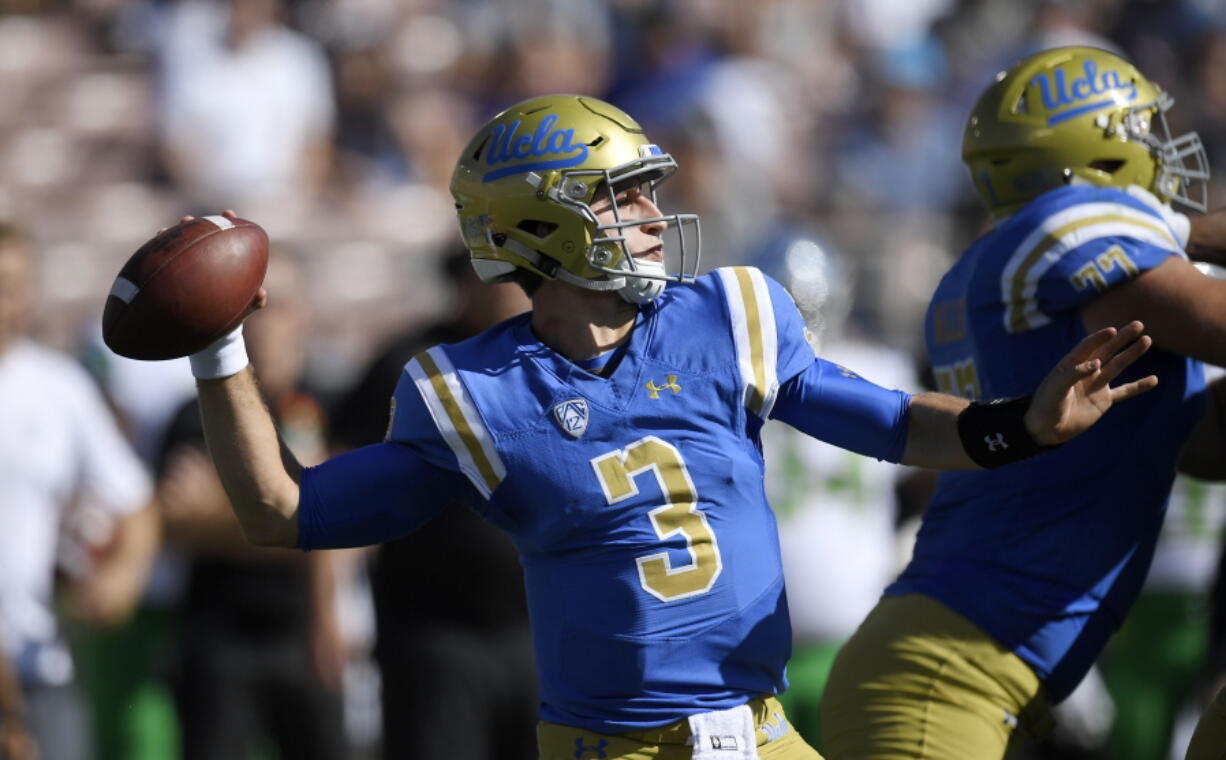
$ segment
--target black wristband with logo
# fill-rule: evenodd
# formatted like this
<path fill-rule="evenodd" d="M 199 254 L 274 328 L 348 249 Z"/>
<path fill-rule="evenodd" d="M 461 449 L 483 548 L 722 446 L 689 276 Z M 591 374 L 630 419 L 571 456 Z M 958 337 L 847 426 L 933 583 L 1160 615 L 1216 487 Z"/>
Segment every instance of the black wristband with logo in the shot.
<path fill-rule="evenodd" d="M 969 457 L 977 464 L 986 469 L 998 467 L 1032 457 L 1058 446 L 1044 446 L 1035 441 L 1025 426 L 1024 416 L 1031 402 L 1031 396 L 997 399 L 984 402 L 973 402 L 960 413 L 957 420 L 958 433 L 962 444 Z"/>

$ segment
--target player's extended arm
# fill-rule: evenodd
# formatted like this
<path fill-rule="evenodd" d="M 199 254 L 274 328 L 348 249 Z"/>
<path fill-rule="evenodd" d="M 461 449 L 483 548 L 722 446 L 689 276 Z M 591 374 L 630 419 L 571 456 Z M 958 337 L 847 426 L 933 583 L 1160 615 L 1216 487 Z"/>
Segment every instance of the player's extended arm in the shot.
<path fill-rule="evenodd" d="M 1171 257 L 1158 266 L 1109 290 L 1081 308 L 1081 318 L 1088 330 L 1127 316 L 1144 321 L 1157 348 L 1219 366 L 1226 366 L 1226 281 L 1205 275 L 1182 257 Z M 1185 473 L 1208 479 L 1226 479 L 1226 387 L 1221 379 L 1211 386 L 1206 412 L 1185 447 L 1180 469 Z M 1204 220 L 1219 214 L 1195 218 L 1193 223 L 1194 241 L 1197 220 Z"/>
<path fill-rule="evenodd" d="M 297 542 L 298 479 L 303 468 L 279 439 L 272 418 L 261 397 L 245 351 L 240 327 L 190 358 L 193 373 L 197 379 L 197 387 L 207 448 L 247 541 L 260 546 L 293 547 Z M 260 287 L 248 310 L 248 315 L 267 304 L 268 293 Z M 222 215 L 230 219 L 237 219 L 235 212 L 227 208 Z M 179 223 L 191 221 L 194 217 L 184 216 Z"/>
<path fill-rule="evenodd" d="M 1193 260 L 1209 262 L 1226 267 L 1226 208 L 1221 208 L 1199 216 L 1190 217 L 1190 235 L 1185 250 Z"/>
<path fill-rule="evenodd" d="M 1019 420 L 1025 431 L 1017 430 L 1017 415 L 1022 409 L 993 403 L 972 405 L 964 399 L 938 393 L 921 393 L 912 398 L 906 446 L 901 461 L 906 464 L 938 469 L 974 469 L 993 454 L 1008 453 L 1000 445 L 1001 441 L 1028 435 L 1033 443 L 1043 447 L 1059 445 L 1089 428 L 1116 402 L 1133 397 L 1158 385 L 1155 375 L 1114 387 L 1109 384 L 1148 349 L 1152 341 L 1142 334 L 1144 326 L 1136 320 L 1119 329 L 1108 327 L 1090 334 L 1059 361 L 1036 390 Z"/>
<path fill-rule="evenodd" d="M 1157 266 L 1108 290 L 1080 308 L 1081 319 L 1088 332 L 1134 319 L 1145 322 L 1147 332 L 1158 348 L 1177 354 L 1191 357 L 1219 366 L 1226 366 L 1226 281 L 1207 276 L 1182 257 L 1170 257 Z"/>
<path fill-rule="evenodd" d="M 297 514 L 299 498 L 298 482 L 302 467 L 279 439 L 272 418 L 259 393 L 255 378 L 249 366 L 237 373 L 220 379 L 199 379 L 197 384 L 205 437 L 209 452 L 247 540 L 257 546 L 296 547 L 298 538 Z"/>
<path fill-rule="evenodd" d="M 770 415 L 814 437 L 849 450 L 888 461 L 936 469 L 970 469 L 1000 466 L 1041 452 L 1044 447 L 1058 445 L 1089 428 L 1115 403 L 1156 387 L 1158 380 L 1153 375 L 1112 388 L 1111 382 L 1152 344 L 1140 322 L 1132 322 L 1119 329 L 1107 327 L 1088 336 L 1060 360 L 1030 397 L 973 403 L 956 396 L 925 392 L 914 396 L 873 385 L 850 370 L 819 359 L 809 368 L 781 385 Z"/>
<path fill-rule="evenodd" d="M 473 490 L 463 473 L 433 465 L 408 446 L 390 442 L 371 445 L 336 456 L 317 466 L 304 469 L 279 440 L 270 415 L 263 403 L 249 367 L 225 379 L 197 381 L 206 442 L 246 538 L 257 545 L 316 549 L 367 546 L 391 540 L 411 532 L 453 501 L 471 501 Z"/>

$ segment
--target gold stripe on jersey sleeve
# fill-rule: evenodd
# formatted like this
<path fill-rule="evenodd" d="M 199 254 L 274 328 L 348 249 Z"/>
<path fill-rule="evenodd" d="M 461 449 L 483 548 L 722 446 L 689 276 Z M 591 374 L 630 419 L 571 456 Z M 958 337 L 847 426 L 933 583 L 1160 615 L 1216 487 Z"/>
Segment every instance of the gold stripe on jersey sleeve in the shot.
<path fill-rule="evenodd" d="M 1045 235 L 1024 257 L 1020 265 L 1012 277 L 1007 308 L 1009 331 L 1014 333 L 1024 331 L 1030 326 L 1026 308 L 1027 301 L 1025 290 L 1030 272 L 1049 250 L 1060 244 L 1066 236 L 1082 228 L 1098 224 L 1115 223 L 1143 228 L 1160 235 L 1168 240 L 1175 249 L 1181 248 L 1167 230 L 1158 224 L 1151 224 L 1132 217 L 1108 214 L 1080 219 L 1069 223 Z"/>
<path fill-rule="evenodd" d="M 750 397 L 747 402 L 750 410 L 756 414 L 761 414 L 766 400 L 765 396 L 767 385 L 762 317 L 758 300 L 749 269 L 735 266 L 734 270 L 744 305 L 752 370 L 754 382 L 750 389 Z"/>
<path fill-rule="evenodd" d="M 422 352 L 415 358 L 425 371 L 431 385 L 451 424 L 457 433 L 484 481 L 491 492 L 499 485 L 500 479 L 495 469 L 453 394 L 434 359 L 428 352 Z"/>

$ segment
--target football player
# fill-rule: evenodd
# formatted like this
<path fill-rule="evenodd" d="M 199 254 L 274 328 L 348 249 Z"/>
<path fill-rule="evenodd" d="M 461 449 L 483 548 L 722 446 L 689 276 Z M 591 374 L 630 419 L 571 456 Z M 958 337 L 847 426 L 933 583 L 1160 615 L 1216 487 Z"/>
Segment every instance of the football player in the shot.
<path fill-rule="evenodd" d="M 1124 618 L 1146 575 L 1182 447 L 1198 431 L 1183 468 L 1196 476 L 1221 478 L 1226 466 L 1217 411 L 1224 400 L 1206 392 L 1201 361 L 1226 362 L 1226 284 L 1201 274 L 1188 260 L 1189 238 L 1211 229 L 1172 209 L 1171 202 L 1204 211 L 1208 162 L 1196 134 L 1171 137 L 1164 118 L 1172 99 L 1128 62 L 1103 50 L 1074 46 L 1035 53 L 996 77 L 974 107 L 965 130 L 962 155 L 995 226 L 967 249 L 941 281 L 928 308 L 925 340 L 940 390 L 974 400 L 1031 393 L 1051 362 L 1088 334 L 1125 317 L 1144 321 L 1157 349 L 1140 359 L 1124 378 L 1154 373 L 1162 379 L 1157 391 L 1108 415 L 1091 431 L 1057 450 L 1004 469 L 942 474 L 919 533 L 912 560 L 837 658 L 823 704 L 824 747 L 831 758 L 930 758 L 980 760 L 1001 757 L 1018 728 L 1040 736 L 1051 721 L 1049 708 L 1070 694 Z M 1197 218 L 1221 223 L 1219 214 Z"/>
<path fill-rule="evenodd" d="M 654 190 L 677 169 L 673 158 L 651 143 L 630 115 L 596 99 L 569 95 L 537 98 L 513 106 L 482 127 L 459 158 L 452 183 L 460 227 L 477 273 L 486 281 L 517 281 L 531 296 L 533 309 L 463 342 L 430 348 L 407 363 L 394 397 L 387 440 L 305 469 L 282 453 L 237 332 L 192 358 L 210 450 L 248 539 L 260 544 L 315 549 L 373 544 L 403 535 L 458 499 L 510 534 L 522 557 L 537 657 L 541 706 L 538 740 L 543 758 L 663 758 L 756 757 L 778 760 L 819 756 L 790 727 L 774 695 L 784 690 L 790 635 L 775 523 L 764 497 L 759 431 L 773 417 L 837 445 L 879 458 L 938 468 L 970 468 L 1016 461 L 1089 428 L 1113 404 L 1157 385 L 1152 375 L 1109 386 L 1150 344 L 1138 322 L 1094 332 L 1064 355 L 1030 400 L 978 405 L 947 394 L 910 394 L 881 388 L 812 354 L 802 319 L 787 292 L 754 268 L 725 268 L 698 277 L 697 218 L 659 211 Z M 666 267 L 663 235 L 668 231 L 680 264 Z"/>

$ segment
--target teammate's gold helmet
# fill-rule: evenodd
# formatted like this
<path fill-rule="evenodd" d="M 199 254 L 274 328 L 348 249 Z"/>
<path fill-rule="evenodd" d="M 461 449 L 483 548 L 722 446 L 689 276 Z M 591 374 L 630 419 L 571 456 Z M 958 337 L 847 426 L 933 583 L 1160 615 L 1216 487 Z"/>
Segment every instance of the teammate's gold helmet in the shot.
<path fill-rule="evenodd" d="M 591 207 L 599 192 L 613 195 L 630 186 L 647 186 L 654 201 L 656 186 L 676 171 L 676 161 L 647 140 L 640 126 L 624 112 L 598 99 L 574 95 L 556 95 L 526 100 L 500 113 L 478 131 L 458 161 L 451 183 L 462 235 L 477 273 L 485 282 L 505 281 L 517 268 L 592 290 L 614 290 L 633 303 L 647 302 L 662 292 L 665 282 L 690 280 L 697 274 L 700 242 L 697 215 L 671 214 L 652 219 L 621 220 L 613 203 L 615 223 L 599 225 Z M 679 267 L 670 273 L 661 262 L 636 261 L 626 248 L 623 228 L 661 222 L 673 231 L 677 250 L 665 254 L 680 256 Z"/>
<path fill-rule="evenodd" d="M 1048 190 L 1080 180 L 1095 185 L 1121 187 L 1137 185 L 1168 201 L 1176 201 L 1199 211 L 1206 210 L 1208 163 L 1200 138 L 1193 132 L 1172 138 L 1164 115 L 1174 100 L 1127 61 L 1107 51 L 1089 47 L 1062 47 L 1036 53 L 1000 73 L 976 103 L 965 129 L 962 152 L 976 189 L 995 217 L 1005 215 Z"/>

